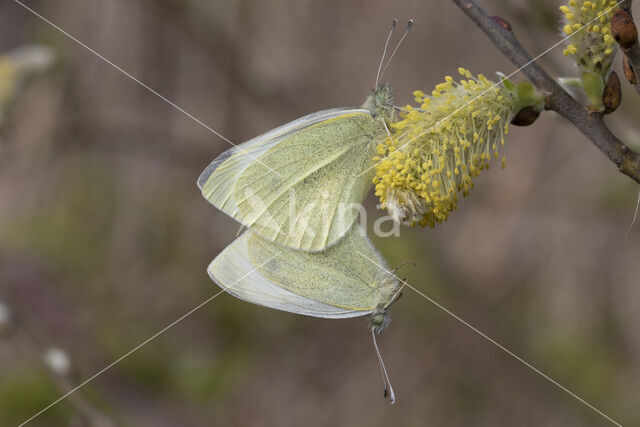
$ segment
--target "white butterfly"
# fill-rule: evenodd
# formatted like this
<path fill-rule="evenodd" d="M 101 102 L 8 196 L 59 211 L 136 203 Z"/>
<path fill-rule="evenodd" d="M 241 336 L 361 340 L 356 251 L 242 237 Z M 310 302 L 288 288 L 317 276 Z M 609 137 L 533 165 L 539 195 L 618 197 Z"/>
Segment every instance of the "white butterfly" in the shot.
<path fill-rule="evenodd" d="M 261 237 L 251 230 L 246 231 L 214 259 L 208 267 L 208 274 L 219 286 L 232 295 L 252 303 L 294 313 L 317 317 L 339 319 L 370 315 L 370 325 L 376 351 L 382 370 L 386 396 L 393 402 L 395 398 L 375 340 L 375 333 L 381 332 L 390 322 L 388 309 L 398 296 L 401 288 L 393 273 L 389 273 L 384 260 L 371 243 L 360 226 L 354 225 L 339 243 L 322 252 L 312 253 L 282 247 Z"/>
<path fill-rule="evenodd" d="M 372 185 L 374 158 L 377 144 L 387 135 L 386 122 L 393 116 L 391 87 L 381 84 L 369 97 L 362 108 L 340 108 L 321 111 L 308 115 L 263 134 L 223 153 L 206 168 L 197 181 L 204 197 L 216 207 L 262 236 L 281 245 L 307 251 L 320 251 L 336 243 L 351 227 L 359 212 L 358 208 Z"/>

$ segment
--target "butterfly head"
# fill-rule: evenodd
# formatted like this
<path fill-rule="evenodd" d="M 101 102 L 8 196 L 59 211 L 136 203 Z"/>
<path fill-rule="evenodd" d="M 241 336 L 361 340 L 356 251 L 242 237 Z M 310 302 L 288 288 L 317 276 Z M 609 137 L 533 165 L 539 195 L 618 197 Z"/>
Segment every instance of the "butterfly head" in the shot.
<path fill-rule="evenodd" d="M 383 284 L 378 289 L 380 297 L 378 304 L 369 316 L 371 330 L 376 333 L 380 333 L 387 328 L 391 321 L 391 317 L 389 311 L 390 308 L 401 295 L 401 291 L 404 285 L 404 281 L 400 284 L 393 274 L 392 274 L 383 279 Z"/>
<path fill-rule="evenodd" d="M 382 83 L 372 90 L 366 100 L 362 107 L 369 110 L 375 118 L 383 118 L 388 123 L 395 121 L 395 109 L 393 105 L 394 96 L 393 94 L 393 90 L 388 83 Z"/>
<path fill-rule="evenodd" d="M 378 333 L 382 332 L 387 328 L 391 321 L 391 317 L 387 310 L 383 307 L 379 307 L 371 313 L 370 318 L 370 328 L 373 332 Z"/>

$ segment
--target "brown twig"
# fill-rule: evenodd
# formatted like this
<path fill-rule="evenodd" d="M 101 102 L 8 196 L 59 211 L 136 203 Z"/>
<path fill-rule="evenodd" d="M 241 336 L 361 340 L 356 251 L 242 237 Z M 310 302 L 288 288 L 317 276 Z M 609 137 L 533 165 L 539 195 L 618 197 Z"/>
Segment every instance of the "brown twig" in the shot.
<path fill-rule="evenodd" d="M 527 52 L 521 45 L 513 33 L 505 29 L 499 25 L 471 0 L 452 0 L 489 38 L 504 55 L 515 65 L 540 89 L 549 93 L 546 109 L 557 112 L 568 120 L 617 166 L 620 172 L 640 183 L 640 154 L 631 150 L 610 131 L 604 122 L 602 114 L 590 112 L 571 97 Z"/>

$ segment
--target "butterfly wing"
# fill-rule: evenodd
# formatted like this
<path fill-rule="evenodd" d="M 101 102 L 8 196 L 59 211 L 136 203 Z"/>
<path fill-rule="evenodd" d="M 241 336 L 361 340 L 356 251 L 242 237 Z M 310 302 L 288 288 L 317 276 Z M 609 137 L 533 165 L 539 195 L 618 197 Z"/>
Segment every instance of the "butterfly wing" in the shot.
<path fill-rule="evenodd" d="M 264 237 L 284 246 L 309 251 L 319 251 L 336 243 L 352 225 L 360 210 L 353 207 L 361 203 L 369 190 L 374 172 L 372 168 L 377 139 L 384 134 L 384 127 L 365 109 L 332 109 L 308 115 L 251 140 L 224 153 L 208 166 L 197 181 L 202 193 L 212 204 Z"/>
<path fill-rule="evenodd" d="M 359 251 L 384 266 L 384 261 L 361 231 L 359 226 L 354 226 L 339 243 L 320 253 L 309 253 L 281 247 L 249 230 L 237 239 L 210 264 L 208 271 L 212 279 L 225 290 L 238 298 L 257 304 L 289 312 L 324 318 L 343 318 L 359 316 L 371 313 L 384 297 L 388 299 L 387 290 L 379 286 L 388 279 L 379 267 L 361 258 Z"/>

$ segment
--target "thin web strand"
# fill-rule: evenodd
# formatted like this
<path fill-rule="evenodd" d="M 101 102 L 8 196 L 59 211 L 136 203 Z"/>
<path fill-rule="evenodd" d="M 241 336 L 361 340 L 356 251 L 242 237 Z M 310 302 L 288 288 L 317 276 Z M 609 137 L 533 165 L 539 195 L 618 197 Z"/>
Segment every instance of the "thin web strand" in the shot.
<path fill-rule="evenodd" d="M 458 321 L 472 330 L 488 341 L 532 370 L 591 409 L 617 426 L 621 427 L 623 426 L 607 415 L 553 379 L 490 337 L 460 317 L 400 278 L 383 266 L 368 257 L 363 253 L 359 251 L 357 252 L 382 270 L 393 275 L 399 281 Z"/>
<path fill-rule="evenodd" d="M 204 306 L 223 293 L 226 292 L 242 280 L 250 275 L 275 258 L 283 252 L 281 251 L 270 258 L 259 266 L 255 268 L 241 277 L 229 286 L 223 289 L 207 299 L 147 339 L 84 381 L 32 416 L 20 424 L 18 427 L 24 426 L 74 393 L 114 366 L 119 363 L 144 346 Z"/>
<path fill-rule="evenodd" d="M 256 158 L 221 134 L 184 109 L 173 102 L 117 65 L 93 49 L 40 14 L 27 6 L 19 0 L 13 1 L 28 11 L 63 34 L 67 37 L 93 54 L 103 61 L 159 98 L 197 123 L 209 131 L 234 147 L 252 159 L 266 167 L 271 172 L 281 177 L 279 173 Z"/>

